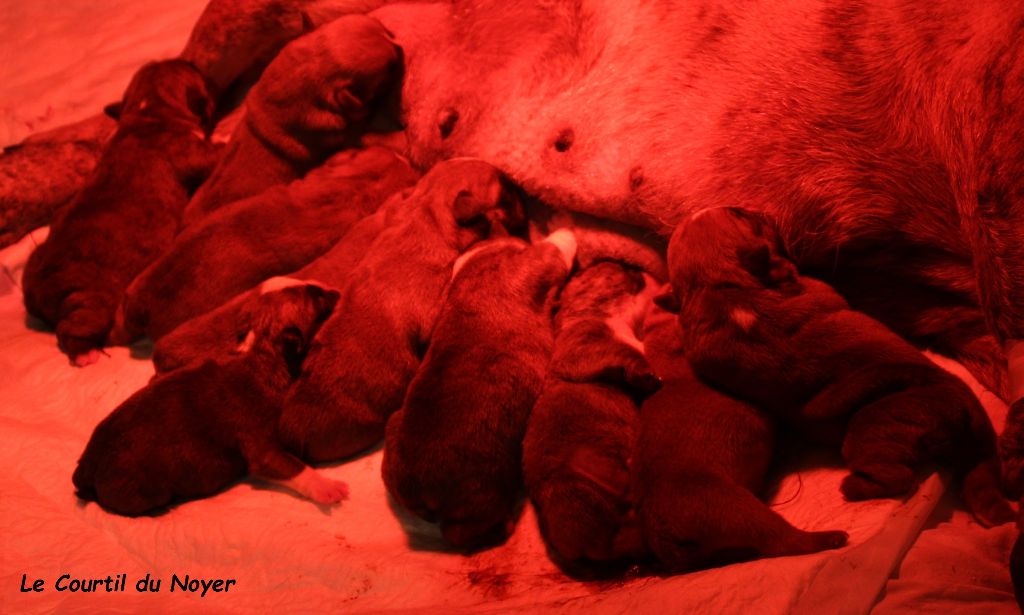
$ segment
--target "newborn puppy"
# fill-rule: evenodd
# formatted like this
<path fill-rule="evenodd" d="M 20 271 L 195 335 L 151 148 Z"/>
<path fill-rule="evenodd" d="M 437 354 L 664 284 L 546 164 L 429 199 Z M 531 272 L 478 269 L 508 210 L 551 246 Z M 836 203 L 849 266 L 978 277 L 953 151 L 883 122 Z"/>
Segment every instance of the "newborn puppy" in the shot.
<path fill-rule="evenodd" d="M 966 384 L 937 366 L 874 319 L 852 310 L 829 285 L 800 275 L 783 251 L 777 233 L 766 218 L 735 207 L 704 210 L 680 224 L 670 241 L 669 266 L 688 357 L 698 377 L 724 390 L 792 421 L 820 439 L 840 442 L 851 473 L 843 480 L 842 491 L 851 500 L 902 495 L 915 488 L 915 471 L 928 462 L 946 462 L 966 477 L 964 494 L 967 507 L 984 523 L 1000 523 L 1013 519 L 1007 504 L 995 491 L 995 438 L 991 422 Z"/>
<path fill-rule="evenodd" d="M 647 548 L 673 573 L 749 559 L 811 553 L 846 545 L 847 533 L 839 531 L 809 532 L 797 529 L 758 499 L 772 456 L 774 429 L 770 418 L 756 408 L 711 389 L 697 380 L 687 363 L 678 327 L 672 314 L 654 308 L 645 323 L 644 344 L 649 362 L 661 379 L 663 387 L 643 403 L 634 468 L 634 486 L 638 518 Z"/>
<path fill-rule="evenodd" d="M 245 292 L 241 293 L 217 308 L 185 322 L 155 342 L 152 357 L 157 373 L 175 370 L 199 359 L 223 357 L 233 352 L 251 326 L 252 306 L 267 286 L 280 288 L 306 280 L 316 280 L 334 287 L 347 287 L 352 273 L 377 239 L 388 228 L 398 224 L 399 218 L 416 205 L 410 198 L 412 188 L 394 195 L 373 214 L 359 221 L 326 253 L 298 271 L 287 277 L 277 276 Z"/>
<path fill-rule="evenodd" d="M 393 194 L 414 184 L 418 176 L 407 161 L 383 147 L 342 151 L 304 177 L 289 184 L 273 187 L 258 195 L 231 203 L 184 230 L 169 250 L 131 283 L 119 310 L 113 342 L 127 343 L 144 334 L 156 340 L 191 318 L 215 308 L 237 294 L 273 276 L 294 272 L 320 256 L 339 240 L 352 225 L 373 212 Z"/>
<path fill-rule="evenodd" d="M 72 478 L 81 498 L 95 500 L 109 510 L 126 515 L 140 515 L 165 506 L 177 500 L 208 496 L 247 474 L 278 482 L 319 503 L 335 503 L 347 496 L 347 485 L 325 478 L 284 450 L 276 437 L 276 425 L 284 393 L 298 372 L 310 342 L 338 298 L 338 293 L 308 283 L 261 295 L 253 328 L 245 342 L 245 353 L 222 362 L 206 361 L 155 379 L 121 405 L 97 426 Z"/>
<path fill-rule="evenodd" d="M 515 506 L 522 486 L 521 451 L 529 413 L 541 391 L 552 347 L 551 314 L 554 296 L 567 277 L 575 255 L 575 240 L 570 230 L 560 230 L 534 246 L 515 239 L 494 240 L 471 251 L 457 267 L 420 370 L 416 373 L 400 410 L 388 420 L 382 472 L 387 490 L 398 503 L 424 519 L 439 521 L 442 535 L 457 547 L 473 547 L 508 535 L 514 523 Z"/>
<path fill-rule="evenodd" d="M 188 62 L 176 60 L 146 64 L 131 80 L 120 108 L 118 129 L 105 148 L 94 174 L 79 194 L 54 221 L 48 240 L 29 257 L 23 280 L 24 299 L 27 310 L 55 328 L 60 348 L 79 366 L 95 362 L 112 326 L 115 312 L 124 291 L 133 278 L 171 244 L 191 191 L 203 180 L 215 163 L 216 150 L 205 138 L 213 108 L 213 100 L 202 75 Z"/>
<path fill-rule="evenodd" d="M 632 511 L 629 489 L 631 460 L 639 422 L 638 401 L 660 386 L 644 357 L 636 332 L 656 285 L 650 277 L 607 260 L 596 264 L 573 276 L 562 291 L 555 323 L 554 351 L 543 391 L 531 413 L 523 445 L 523 479 L 544 536 L 561 559 L 570 562 L 582 560 L 605 561 L 632 554 L 637 550 L 628 517 Z"/>
<path fill-rule="evenodd" d="M 381 230 L 366 248 L 359 233 L 331 256 L 341 261 L 325 263 L 315 275 L 345 270 L 322 278 L 343 288 L 342 299 L 312 346 L 308 365 L 289 393 L 281 417 L 280 436 L 287 446 L 308 461 L 325 461 L 348 457 L 373 445 L 382 438 L 388 416 L 400 407 L 405 391 L 415 373 L 435 322 L 457 255 L 477 241 L 523 225 L 518 200 L 506 188 L 503 178 L 495 168 L 481 161 L 461 159 L 435 165 L 405 201 L 381 213 L 388 221 L 368 220 L 361 232 L 371 235 L 380 224 Z M 357 264 L 352 266 L 354 250 L 359 250 Z"/>
<path fill-rule="evenodd" d="M 292 41 L 275 58 L 249 93 L 245 103 L 246 115 L 232 137 L 224 158 L 189 204 L 183 221 L 188 226 L 223 205 L 261 192 L 270 186 L 295 180 L 320 164 L 333 152 L 357 145 L 359 136 L 381 94 L 398 80 L 401 68 L 400 50 L 380 23 L 366 16 L 354 15 L 340 18 Z"/>

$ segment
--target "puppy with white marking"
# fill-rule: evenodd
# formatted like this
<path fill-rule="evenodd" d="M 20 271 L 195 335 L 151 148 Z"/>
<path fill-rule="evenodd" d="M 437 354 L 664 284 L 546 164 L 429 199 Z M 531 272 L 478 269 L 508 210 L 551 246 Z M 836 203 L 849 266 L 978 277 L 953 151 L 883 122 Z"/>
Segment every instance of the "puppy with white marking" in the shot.
<path fill-rule="evenodd" d="M 401 67 L 400 50 L 380 23 L 366 16 L 354 15 L 340 18 L 290 42 L 268 66 L 247 96 L 245 117 L 233 135 L 224 158 L 186 209 L 184 221 L 187 226 L 226 204 L 261 192 L 269 187 L 298 179 L 323 162 L 333 152 L 356 145 L 375 104 L 384 91 L 398 80 Z"/>
<path fill-rule="evenodd" d="M 523 225 L 520 202 L 497 170 L 480 160 L 464 159 L 440 163 L 428 172 L 404 202 L 398 204 L 399 211 L 384 211 L 382 217 L 391 219 L 360 254 L 356 265 L 345 271 L 341 301 L 311 348 L 309 364 L 291 390 L 282 413 L 280 429 L 281 439 L 303 458 L 312 461 L 336 460 L 358 453 L 382 439 L 387 418 L 401 406 L 403 396 L 418 367 L 435 322 L 456 258 L 473 244 L 488 237 L 505 235 Z M 343 267 L 352 262 L 350 251 L 339 254 Z M 378 222 L 370 219 L 366 229 L 371 235 Z M 355 248 L 362 243 L 356 235 Z"/>
<path fill-rule="evenodd" d="M 575 239 L 570 231 L 560 230 L 534 246 L 512 238 L 491 241 L 470 252 L 457 268 L 421 367 L 410 385 L 401 409 L 388 420 L 382 470 L 385 486 L 398 503 L 424 519 L 439 521 L 442 534 L 453 546 L 472 547 L 507 536 L 514 524 L 515 508 L 522 488 L 521 451 L 529 414 L 541 391 L 553 344 L 551 320 L 554 298 L 567 277 L 575 255 Z"/>
<path fill-rule="evenodd" d="M 111 413 L 97 427 L 82 456 L 72 479 L 79 495 L 122 515 L 138 515 L 152 512 L 176 501 L 209 496 L 247 474 L 281 483 L 318 503 L 331 504 L 347 497 L 346 484 L 326 478 L 283 449 L 275 432 L 285 392 L 298 373 L 312 339 L 338 299 L 338 293 L 308 283 L 265 293 L 256 306 L 254 324 L 239 355 L 220 362 L 208 360 L 164 376 L 158 376 Z"/>
<path fill-rule="evenodd" d="M 844 531 L 809 532 L 797 529 L 763 503 L 755 494 L 762 489 L 772 457 L 774 434 L 772 417 L 748 404 L 711 389 L 696 379 L 687 362 L 678 325 L 672 313 L 656 308 L 648 315 L 643 338 L 649 362 L 661 379 L 662 388 L 644 402 L 634 464 L 634 487 L 638 518 L 645 544 L 661 563 L 674 573 L 750 559 L 810 553 L 845 546 L 848 537 Z"/>
<path fill-rule="evenodd" d="M 359 221 L 326 253 L 287 277 L 277 276 L 245 292 L 239 294 L 219 307 L 185 322 L 155 342 L 152 357 L 157 373 L 168 372 L 204 358 L 216 358 L 232 354 L 251 326 L 252 308 L 267 285 L 285 285 L 306 280 L 317 280 L 337 288 L 345 287 L 349 282 L 351 274 L 383 231 L 397 224 L 400 217 L 413 206 L 409 198 L 414 190 L 408 189 L 393 196 L 373 214 Z"/>
<path fill-rule="evenodd" d="M 679 225 L 669 245 L 669 268 L 689 360 L 699 378 L 788 420 L 821 439 L 842 442 L 843 455 L 851 471 L 842 484 L 843 495 L 852 500 L 903 495 L 916 488 L 916 472 L 927 463 L 946 463 L 965 477 L 964 498 L 968 508 L 985 524 L 998 524 L 1013 519 L 1009 507 L 995 489 L 997 470 L 994 430 L 987 415 L 969 388 L 878 322 L 854 310 L 828 285 L 800 274 L 786 255 L 770 219 L 739 208 L 721 207 L 700 212 Z"/>
<path fill-rule="evenodd" d="M 553 550 L 566 562 L 611 560 L 637 552 L 630 494 L 630 465 L 639 424 L 638 402 L 661 386 L 644 357 L 636 334 L 655 290 L 661 289 L 651 277 L 614 262 L 602 261 L 572 276 L 560 295 L 553 354 L 543 391 L 531 413 L 523 445 L 523 471 L 526 490 L 536 510 L 541 530 Z"/>
<path fill-rule="evenodd" d="M 190 194 L 208 174 L 216 161 L 217 151 L 206 138 L 214 103 L 203 76 L 189 63 L 179 60 L 149 63 L 136 73 L 124 94 L 117 131 L 106 146 L 95 171 L 83 189 L 53 223 L 49 237 L 29 258 L 23 278 L 24 301 L 28 312 L 55 327 L 59 346 L 77 366 L 95 362 L 113 325 L 116 308 L 131 280 L 171 244 Z"/>
<path fill-rule="evenodd" d="M 406 160 L 386 149 L 373 147 L 342 151 L 303 178 L 227 205 L 185 229 L 166 253 L 142 272 L 128 288 L 117 317 L 117 341 L 127 342 L 144 334 L 156 340 L 191 318 L 215 308 L 237 294 L 270 277 L 294 272 L 324 254 L 359 220 L 373 213 L 393 194 L 414 184 L 419 177 Z"/>

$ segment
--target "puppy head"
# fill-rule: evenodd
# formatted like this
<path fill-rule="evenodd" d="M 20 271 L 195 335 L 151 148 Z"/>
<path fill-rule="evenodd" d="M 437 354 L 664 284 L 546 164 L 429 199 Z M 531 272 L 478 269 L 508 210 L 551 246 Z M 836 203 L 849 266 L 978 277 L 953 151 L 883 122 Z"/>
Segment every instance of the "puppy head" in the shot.
<path fill-rule="evenodd" d="M 158 115 L 164 118 L 169 114 L 192 118 L 207 132 L 212 126 L 215 109 L 215 101 L 208 82 L 194 65 L 182 59 L 147 63 L 134 76 L 127 89 L 121 102 L 105 107 L 106 114 L 120 121 L 132 118 Z"/>
<path fill-rule="evenodd" d="M 276 288 L 259 296 L 253 309 L 251 333 L 244 344 L 251 344 L 251 351 L 268 352 L 283 358 L 291 375 L 296 378 L 313 339 L 321 326 L 332 312 L 340 296 L 339 291 L 326 289 L 316 284 L 302 284 Z"/>
<path fill-rule="evenodd" d="M 723 288 L 727 287 L 756 289 L 777 287 L 795 280 L 797 273 L 795 267 L 785 254 L 779 235 L 769 219 L 764 215 L 735 207 L 719 207 L 700 211 L 683 221 L 674 232 L 669 245 L 668 257 L 671 281 L 676 292 L 681 294 L 704 287 Z"/>
<path fill-rule="evenodd" d="M 401 48 L 395 44 L 393 35 L 377 20 L 361 15 L 352 15 L 342 17 L 315 31 L 308 36 L 320 39 L 327 48 L 329 64 L 333 69 L 327 90 L 330 107 L 346 118 L 361 120 L 366 119 L 372 111 L 371 104 L 379 99 L 393 85 L 399 83 L 402 77 L 403 59 Z"/>
<path fill-rule="evenodd" d="M 463 158 L 444 161 L 434 166 L 418 184 L 411 198 L 420 199 L 442 229 L 454 228 L 454 232 L 451 236 L 456 248 L 460 251 L 483 239 L 521 234 L 525 226 L 525 217 L 518 191 L 512 183 L 490 164 L 476 159 Z"/>

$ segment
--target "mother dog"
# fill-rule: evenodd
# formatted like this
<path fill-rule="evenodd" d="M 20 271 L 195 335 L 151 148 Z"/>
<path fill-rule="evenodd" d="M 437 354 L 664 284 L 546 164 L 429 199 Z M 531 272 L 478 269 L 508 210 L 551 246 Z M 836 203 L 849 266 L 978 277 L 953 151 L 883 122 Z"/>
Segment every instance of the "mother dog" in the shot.
<path fill-rule="evenodd" d="M 1024 97 L 1024 2 L 999 0 L 958 1 L 870 0 L 459 0 L 431 3 L 389 3 L 383 0 L 213 0 L 183 54 L 223 82 L 235 79 L 261 61 L 247 46 L 223 39 L 226 22 L 235 40 L 279 41 L 301 33 L 299 26 L 369 9 L 394 34 L 406 58 L 401 111 L 411 157 L 423 167 L 456 155 L 487 159 L 546 202 L 668 233 L 680 218 L 699 208 L 741 201 L 775 214 L 801 270 L 828 278 L 850 301 L 918 344 L 957 357 L 991 388 L 1015 399 L 1023 393 L 1006 382 L 1006 350 L 1016 357 L 1024 329 L 1024 106 L 1013 104 Z"/>

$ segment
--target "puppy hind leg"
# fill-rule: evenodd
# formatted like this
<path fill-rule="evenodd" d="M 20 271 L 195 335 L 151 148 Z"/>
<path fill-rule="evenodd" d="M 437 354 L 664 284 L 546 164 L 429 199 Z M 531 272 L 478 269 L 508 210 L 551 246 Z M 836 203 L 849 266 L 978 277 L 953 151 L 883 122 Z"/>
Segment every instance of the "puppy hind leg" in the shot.
<path fill-rule="evenodd" d="M 274 445 L 267 449 L 251 456 L 252 451 L 247 451 L 246 457 L 249 465 L 249 471 L 253 476 L 279 484 L 319 504 L 336 504 L 349 497 L 349 489 L 347 483 L 326 477 L 319 471 L 304 464 L 297 458 Z"/>
<path fill-rule="evenodd" d="M 946 400 L 936 399 L 920 389 L 912 389 L 889 395 L 860 409 L 850 420 L 841 451 L 851 472 L 843 481 L 840 488 L 845 497 L 850 501 L 900 496 L 912 492 L 916 487 L 916 471 L 923 461 L 938 461 L 949 454 L 955 435 L 940 419 Z"/>
<path fill-rule="evenodd" d="M 730 498 L 727 518 L 736 520 L 727 526 L 727 535 L 723 541 L 725 547 L 720 550 L 719 557 L 730 553 L 753 553 L 755 557 L 775 557 L 806 554 L 839 548 L 847 545 L 848 533 L 839 530 L 816 531 L 806 531 L 795 527 L 750 492 L 737 487 L 737 492 Z"/>
<path fill-rule="evenodd" d="M 103 347 L 113 324 L 116 302 L 110 300 L 105 293 L 84 292 L 71 294 L 62 305 L 60 317 L 56 327 L 56 335 L 59 347 L 71 360 L 73 364 L 81 367 L 98 361 L 100 356 L 99 350 Z"/>

